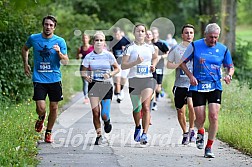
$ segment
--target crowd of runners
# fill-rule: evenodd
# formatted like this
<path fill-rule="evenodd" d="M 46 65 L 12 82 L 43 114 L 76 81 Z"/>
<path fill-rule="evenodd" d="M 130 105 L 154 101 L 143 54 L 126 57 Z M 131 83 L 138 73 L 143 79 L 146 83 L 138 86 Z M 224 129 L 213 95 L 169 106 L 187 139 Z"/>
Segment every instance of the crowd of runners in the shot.
<path fill-rule="evenodd" d="M 111 34 L 113 37 L 107 45 L 106 36 L 103 31 L 97 31 L 93 34 L 83 34 L 82 38 L 83 44 L 77 50 L 76 58 L 81 59 L 80 68 L 80 72 L 83 83 L 84 104 L 90 104 L 93 116 L 93 122 L 97 135 L 94 145 L 99 145 L 102 141 L 102 128 L 105 133 L 110 133 L 112 129 L 113 117 L 110 113 L 113 96 L 117 103 L 121 103 L 124 98 L 124 90 L 126 83 L 131 100 L 133 120 L 135 124 L 133 138 L 142 145 L 148 145 L 148 130 L 151 123 L 151 111 L 158 110 L 158 99 L 163 97 L 163 89 L 162 84 L 165 68 L 175 69 L 175 81 L 173 90 L 175 106 L 177 111 L 177 118 L 183 132 L 183 136 L 181 144 L 185 145 L 195 141 L 198 149 L 204 149 L 204 156 L 208 158 L 214 158 L 215 156 L 212 151 L 212 147 L 218 128 L 218 113 L 220 110 L 222 90 L 222 80 L 227 84 L 231 82 L 234 71 L 234 67 L 229 49 L 218 41 L 221 30 L 219 26 L 215 23 L 211 23 L 206 26 L 203 39 L 194 40 L 194 26 L 190 24 L 185 24 L 181 29 L 181 43 L 177 44 L 176 40 L 171 37 L 171 34 L 167 34 L 167 40 L 162 40 L 159 34 L 159 28 L 155 27 L 148 29 L 145 24 L 136 24 L 132 32 L 134 38 L 130 40 L 122 29 L 118 27 L 113 28 Z M 57 21 L 54 16 L 49 15 L 43 18 L 42 23 L 43 30 L 41 33 L 33 34 L 29 37 L 22 49 L 22 55 L 25 74 L 29 76 L 32 74 L 32 79 L 34 86 L 34 94 L 33 99 L 36 103 L 36 111 L 38 115 L 38 119 L 35 125 L 35 130 L 40 133 L 44 126 L 44 122 L 47 115 L 46 108 L 46 97 L 49 96 L 49 104 L 48 121 L 45 136 L 45 142 L 49 143 L 53 143 L 52 132 L 53 126 L 57 117 L 58 107 L 58 102 L 63 99 L 61 79 L 60 65 L 68 63 L 67 46 L 64 39 L 54 34 L 54 30 L 56 29 Z M 205 134 L 204 123 L 206 119 L 206 105 L 208 108 L 208 117 L 209 121 L 208 134 L 208 138 L 205 145 Z M 28 62 L 29 50 L 33 46 L 33 73 Z M 188 107 L 189 115 L 189 126 L 186 122 L 186 106 Z"/>

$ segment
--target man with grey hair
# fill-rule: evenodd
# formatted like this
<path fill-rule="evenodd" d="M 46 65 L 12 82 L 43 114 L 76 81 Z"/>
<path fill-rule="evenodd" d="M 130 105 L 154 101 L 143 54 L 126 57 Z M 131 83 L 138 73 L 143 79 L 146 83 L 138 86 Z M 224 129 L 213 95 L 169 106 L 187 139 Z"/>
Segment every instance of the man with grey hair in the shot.
<path fill-rule="evenodd" d="M 230 84 L 232 77 L 234 73 L 234 67 L 231 55 L 229 49 L 224 45 L 218 42 L 219 35 L 221 30 L 217 23 L 211 23 L 206 26 L 205 31 L 205 38 L 200 39 L 191 43 L 188 47 L 183 56 L 182 61 L 181 67 L 189 78 L 190 80 L 190 91 L 192 91 L 192 96 L 196 119 L 195 124 L 198 130 L 196 144 L 198 149 L 204 149 L 204 124 L 206 117 L 206 104 L 208 101 L 208 118 L 209 120 L 208 137 L 207 143 L 205 147 L 205 152 L 204 157 L 209 158 L 213 158 L 215 157 L 212 151 L 212 145 L 216 135 L 218 128 L 218 114 L 220 110 L 222 89 L 222 85 L 221 80 L 224 80 L 226 84 Z M 190 72 L 186 65 L 187 61 L 193 61 L 193 72 Z M 222 77 L 222 66 L 226 69 L 226 73 Z"/>

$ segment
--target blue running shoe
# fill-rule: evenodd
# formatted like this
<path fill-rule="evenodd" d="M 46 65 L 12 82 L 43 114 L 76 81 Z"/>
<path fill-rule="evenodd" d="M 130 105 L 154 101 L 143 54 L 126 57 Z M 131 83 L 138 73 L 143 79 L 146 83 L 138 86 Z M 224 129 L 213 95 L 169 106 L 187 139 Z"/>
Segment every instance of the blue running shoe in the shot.
<path fill-rule="evenodd" d="M 141 134 L 141 125 L 139 125 L 139 126 L 135 128 L 134 136 L 134 140 L 137 142 L 141 141 L 140 140 Z"/>
<path fill-rule="evenodd" d="M 204 157 L 207 158 L 215 158 L 215 155 L 212 153 L 211 148 L 207 148 L 206 146 L 205 151 Z"/>
<path fill-rule="evenodd" d="M 140 144 L 145 145 L 147 144 L 147 134 L 145 133 L 143 133 L 140 140 Z"/>
<path fill-rule="evenodd" d="M 182 144 L 184 145 L 188 145 L 189 143 L 189 133 L 187 132 L 183 134 Z"/>
<path fill-rule="evenodd" d="M 194 130 L 190 130 L 189 133 L 190 138 L 189 136 L 189 142 L 195 142 L 196 141 L 195 134 Z"/>
<path fill-rule="evenodd" d="M 196 143 L 198 149 L 203 149 L 204 145 L 204 134 L 199 134 L 198 132 L 197 136 Z"/>

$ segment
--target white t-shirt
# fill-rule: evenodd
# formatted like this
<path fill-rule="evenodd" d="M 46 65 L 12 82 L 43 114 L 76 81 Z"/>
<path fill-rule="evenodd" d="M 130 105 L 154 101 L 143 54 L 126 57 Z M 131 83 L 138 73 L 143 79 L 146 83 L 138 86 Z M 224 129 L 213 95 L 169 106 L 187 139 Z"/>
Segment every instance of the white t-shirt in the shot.
<path fill-rule="evenodd" d="M 169 53 L 168 57 L 168 61 L 176 64 L 180 63 L 182 57 L 184 53 L 187 48 L 185 45 L 184 47 L 182 43 L 180 43 L 180 44 L 173 47 Z M 174 86 L 181 87 L 183 87 L 188 88 L 190 85 L 190 81 L 189 79 L 182 69 L 178 67 L 177 69 L 176 67 L 176 76 Z M 192 71 L 192 62 L 190 61 L 186 64 L 189 70 Z"/>
<path fill-rule="evenodd" d="M 103 50 L 102 53 L 98 54 L 93 51 L 86 55 L 84 59 L 83 60 L 82 65 L 87 68 L 92 72 L 93 79 L 99 81 L 104 81 L 103 77 L 102 77 L 105 73 L 109 73 L 111 71 L 111 67 L 116 61 L 116 60 L 113 54 L 110 52 L 106 50 Z M 111 77 L 110 79 L 106 80 L 107 81 L 112 81 Z"/>
<path fill-rule="evenodd" d="M 133 41 L 131 44 L 126 47 L 123 54 L 129 56 L 129 63 L 132 62 L 136 61 L 138 57 L 138 55 L 143 58 L 143 62 L 135 66 L 131 67 L 128 76 L 128 78 L 144 78 L 151 77 L 153 76 L 151 70 L 150 72 L 150 67 L 152 63 L 152 56 L 155 52 L 154 46 L 145 43 L 141 45 L 136 45 Z"/>

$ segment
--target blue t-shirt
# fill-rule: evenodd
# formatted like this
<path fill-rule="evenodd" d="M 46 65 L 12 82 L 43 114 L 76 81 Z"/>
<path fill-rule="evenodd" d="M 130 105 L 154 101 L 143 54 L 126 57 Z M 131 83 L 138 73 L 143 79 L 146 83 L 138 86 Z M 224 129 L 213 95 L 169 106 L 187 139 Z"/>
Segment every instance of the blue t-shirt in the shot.
<path fill-rule="evenodd" d="M 33 77 L 33 82 L 46 83 L 53 83 L 61 81 L 60 63 L 60 59 L 58 53 L 53 49 L 53 45 L 59 44 L 58 45 L 60 48 L 60 52 L 63 54 L 67 54 L 67 48 L 66 43 L 64 39 L 56 35 L 54 35 L 50 38 L 45 38 L 42 36 L 42 32 L 37 34 L 32 34 L 28 39 L 25 45 L 29 48 L 33 47 L 34 60 Z"/>
<path fill-rule="evenodd" d="M 222 90 L 221 79 L 222 77 L 221 66 L 231 68 L 233 67 L 233 63 L 232 58 L 230 52 L 227 47 L 222 44 L 218 42 L 217 42 L 215 46 L 210 47 L 205 44 L 204 39 L 200 39 L 191 43 L 185 52 L 183 56 L 184 62 L 188 62 L 189 60 L 193 60 L 193 73 L 194 77 L 198 80 L 199 85 L 197 86 L 190 86 L 190 90 L 197 91 L 201 91 L 199 87 L 203 85 L 202 91 L 211 91 L 216 89 L 218 90 Z"/>

